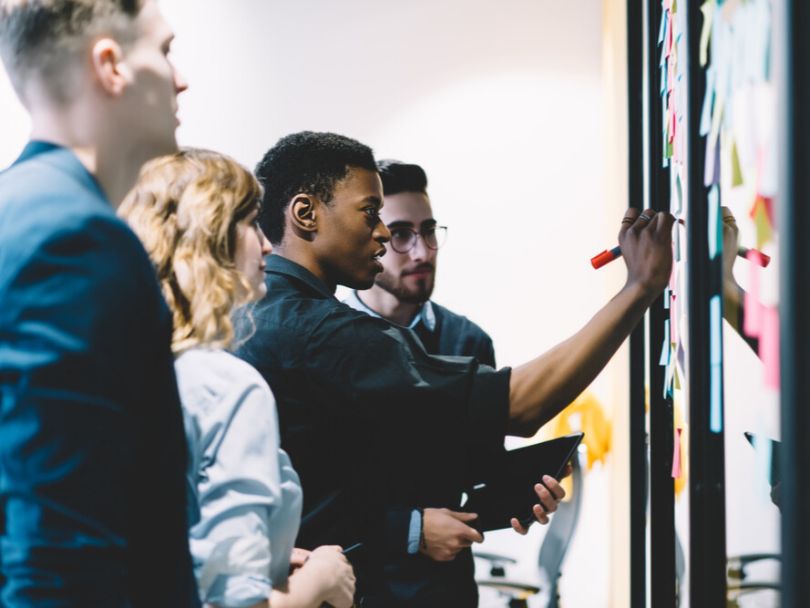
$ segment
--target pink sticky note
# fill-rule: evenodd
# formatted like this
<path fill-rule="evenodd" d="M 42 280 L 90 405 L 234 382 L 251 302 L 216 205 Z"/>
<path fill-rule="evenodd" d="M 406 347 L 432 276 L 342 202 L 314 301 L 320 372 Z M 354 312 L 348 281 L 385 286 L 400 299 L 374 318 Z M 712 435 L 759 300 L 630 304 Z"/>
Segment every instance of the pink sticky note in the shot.
<path fill-rule="evenodd" d="M 682 428 L 678 427 L 676 430 L 673 445 L 673 460 L 671 476 L 676 479 L 681 477 L 681 438 Z"/>
<path fill-rule="evenodd" d="M 779 317 L 777 307 L 763 307 L 762 312 L 762 322 L 759 346 L 759 354 L 764 367 L 765 383 L 768 388 L 778 390 L 780 386 L 779 351 Z"/>
<path fill-rule="evenodd" d="M 760 336 L 763 323 L 759 293 L 760 294 L 759 268 L 757 263 L 760 254 L 754 250 L 749 250 L 747 257 L 749 261 L 749 282 L 748 289 L 745 293 L 743 307 L 744 320 L 743 331 L 747 336 L 758 338 Z"/>

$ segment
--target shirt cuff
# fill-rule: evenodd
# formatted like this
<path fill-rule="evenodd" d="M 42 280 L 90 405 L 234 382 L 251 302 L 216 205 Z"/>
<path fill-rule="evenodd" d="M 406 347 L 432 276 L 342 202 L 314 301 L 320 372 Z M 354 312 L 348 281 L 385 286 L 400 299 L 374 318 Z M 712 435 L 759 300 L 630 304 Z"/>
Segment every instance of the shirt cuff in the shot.
<path fill-rule="evenodd" d="M 408 554 L 416 554 L 419 550 L 419 543 L 422 531 L 422 517 L 421 513 L 418 509 L 414 509 L 411 514 L 408 536 Z"/>

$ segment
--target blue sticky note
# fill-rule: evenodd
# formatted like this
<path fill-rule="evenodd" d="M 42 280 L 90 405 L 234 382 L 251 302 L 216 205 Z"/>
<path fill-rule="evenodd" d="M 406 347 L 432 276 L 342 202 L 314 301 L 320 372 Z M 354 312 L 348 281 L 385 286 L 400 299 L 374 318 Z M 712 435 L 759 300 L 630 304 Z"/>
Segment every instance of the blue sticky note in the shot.
<path fill-rule="evenodd" d="M 664 300 L 664 308 L 669 310 L 670 306 L 671 295 L 669 287 L 665 288 L 663 296 Z"/>
<path fill-rule="evenodd" d="M 664 10 L 662 12 L 659 30 L 658 40 L 658 44 L 661 44 L 664 40 L 665 31 L 666 27 L 666 22 L 668 14 L 668 11 Z"/>
<path fill-rule="evenodd" d="M 675 368 L 676 367 L 674 358 L 672 356 L 672 348 L 670 344 L 668 347 L 668 362 L 666 368 L 664 385 L 663 386 L 663 398 L 665 399 L 673 396 L 673 388 Z"/>
<path fill-rule="evenodd" d="M 710 365 L 720 365 L 722 362 L 722 302 L 720 294 L 713 296 L 710 300 Z"/>
<path fill-rule="evenodd" d="M 723 429 L 722 394 L 722 365 L 710 365 L 710 431 L 714 433 L 721 433 Z"/>
<path fill-rule="evenodd" d="M 668 365 L 670 361 L 670 352 L 671 350 L 670 341 L 669 320 L 668 319 L 664 321 L 664 339 L 659 362 L 659 365 L 664 366 Z"/>
<path fill-rule="evenodd" d="M 714 259 L 722 254 L 722 220 L 720 210 L 720 202 L 719 189 L 717 184 L 713 184 L 708 193 L 708 233 L 709 255 L 710 259 Z"/>

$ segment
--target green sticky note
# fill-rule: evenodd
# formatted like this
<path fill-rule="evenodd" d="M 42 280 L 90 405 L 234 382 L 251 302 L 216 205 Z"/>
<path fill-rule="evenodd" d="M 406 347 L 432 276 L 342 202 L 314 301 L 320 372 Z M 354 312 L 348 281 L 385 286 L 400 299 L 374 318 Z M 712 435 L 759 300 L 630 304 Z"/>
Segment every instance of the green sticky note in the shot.
<path fill-rule="evenodd" d="M 736 143 L 734 140 L 731 147 L 731 163 L 732 179 L 731 183 L 732 187 L 743 185 L 744 181 L 742 176 L 742 172 L 738 153 Z"/>

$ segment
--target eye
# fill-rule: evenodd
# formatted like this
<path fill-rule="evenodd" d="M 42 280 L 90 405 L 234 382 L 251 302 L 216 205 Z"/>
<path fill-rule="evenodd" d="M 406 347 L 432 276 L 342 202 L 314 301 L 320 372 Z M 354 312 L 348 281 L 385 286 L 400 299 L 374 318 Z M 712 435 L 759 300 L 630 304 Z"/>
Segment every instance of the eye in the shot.
<path fill-rule="evenodd" d="M 369 206 L 371 207 L 366 207 L 363 211 L 371 218 L 378 219 L 379 217 L 379 213 L 380 213 L 378 208 L 374 206 Z"/>
<path fill-rule="evenodd" d="M 412 234 L 411 230 L 407 228 L 394 228 L 391 232 L 392 238 L 395 239 L 406 240 L 411 238 Z"/>

